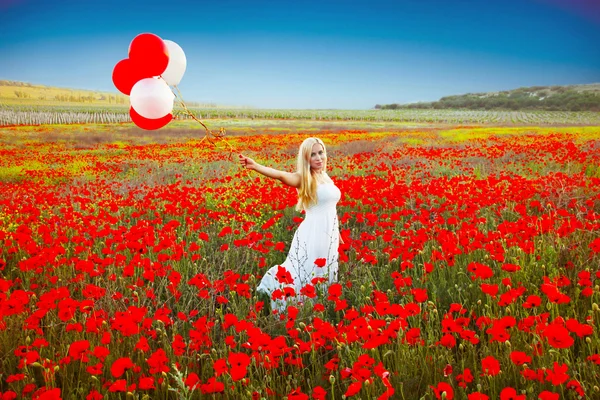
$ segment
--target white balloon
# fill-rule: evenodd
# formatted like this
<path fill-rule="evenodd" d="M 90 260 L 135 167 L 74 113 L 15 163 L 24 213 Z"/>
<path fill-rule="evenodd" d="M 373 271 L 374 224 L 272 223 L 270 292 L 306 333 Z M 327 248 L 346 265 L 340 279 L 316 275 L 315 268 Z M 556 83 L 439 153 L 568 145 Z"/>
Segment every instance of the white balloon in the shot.
<path fill-rule="evenodd" d="M 174 95 L 168 85 L 162 79 L 146 78 L 137 82 L 132 88 L 130 94 L 130 104 L 137 113 L 143 117 L 151 119 L 161 118 L 172 112 L 174 104 Z"/>
<path fill-rule="evenodd" d="M 179 84 L 185 72 L 187 63 L 185 54 L 181 47 L 175 42 L 168 40 L 163 40 L 167 47 L 169 52 L 169 62 L 165 70 L 161 76 L 168 84 L 173 86 Z"/>

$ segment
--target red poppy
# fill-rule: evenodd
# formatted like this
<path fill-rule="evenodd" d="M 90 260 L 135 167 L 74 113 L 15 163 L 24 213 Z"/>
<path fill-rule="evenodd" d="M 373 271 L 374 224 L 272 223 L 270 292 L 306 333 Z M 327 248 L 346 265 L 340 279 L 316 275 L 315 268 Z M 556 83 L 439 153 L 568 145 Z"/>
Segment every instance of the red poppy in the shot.
<path fill-rule="evenodd" d="M 228 356 L 228 362 L 231 368 L 229 372 L 231 376 L 233 381 L 237 381 L 245 377 L 247 373 L 247 367 L 249 366 L 251 359 L 247 354 L 243 353 L 238 353 L 230 352 Z"/>
<path fill-rule="evenodd" d="M 309 298 L 315 298 L 317 295 L 316 290 L 314 286 L 310 284 L 308 284 L 301 288 L 300 293 L 301 294 Z"/>
<path fill-rule="evenodd" d="M 530 308 L 537 307 L 541 305 L 541 299 L 539 296 L 535 295 L 531 295 L 529 296 L 528 296 L 524 304 L 523 305 L 524 308 Z"/>
<path fill-rule="evenodd" d="M 316 400 L 325 400 L 327 395 L 327 391 L 323 388 L 321 386 L 317 386 L 313 388 L 311 397 Z"/>
<path fill-rule="evenodd" d="M 548 391 L 545 390 L 538 395 L 538 399 L 541 400 L 558 400 L 560 399 L 560 395 L 557 393 L 555 393 Z"/>
<path fill-rule="evenodd" d="M 518 395 L 515 389 L 511 387 L 505 387 L 500 393 L 500 400 L 526 400 L 526 396 L 524 395 Z"/>
<path fill-rule="evenodd" d="M 127 389 L 127 382 L 125 379 L 121 379 L 114 382 L 114 383 L 109 386 L 109 391 L 112 392 L 125 392 Z"/>
<path fill-rule="evenodd" d="M 89 349 L 90 345 L 88 340 L 83 340 L 79 341 L 76 341 L 70 344 L 68 353 L 71 358 L 76 360 L 80 360 L 86 362 L 87 362 L 87 357 L 85 357 Z"/>
<path fill-rule="evenodd" d="M 515 264 L 506 263 L 501 266 L 502 270 L 509 272 L 515 272 L 520 270 L 521 268 L 520 266 Z"/>
<path fill-rule="evenodd" d="M 510 358 L 512 362 L 516 365 L 522 365 L 526 363 L 530 363 L 532 358 L 525 353 L 520 351 L 512 351 L 510 355 Z"/>
<path fill-rule="evenodd" d="M 452 400 L 454 397 L 454 391 L 452 387 L 452 386 L 445 382 L 439 382 L 437 386 L 438 387 L 430 386 L 429 386 L 434 392 L 436 399 L 441 399 Z M 443 397 L 443 396 L 445 392 L 445 397 Z"/>
<path fill-rule="evenodd" d="M 154 382 L 155 382 L 154 377 L 147 377 L 143 376 L 139 378 L 138 388 L 141 390 L 147 390 L 156 389 Z"/>
<path fill-rule="evenodd" d="M 474 378 L 469 368 L 465 368 L 465 369 L 462 373 L 457 375 L 456 378 L 459 387 L 465 388 L 469 385 L 468 384 L 472 382 Z"/>
<path fill-rule="evenodd" d="M 130 369 L 134 367 L 134 363 L 132 361 L 129 357 L 122 357 L 114 361 L 111 367 L 111 375 L 116 378 L 120 377 L 124 374 L 127 369 Z"/>
<path fill-rule="evenodd" d="M 326 265 L 327 261 L 327 259 L 325 258 L 317 258 L 316 260 L 315 258 L 314 264 L 318 267 L 324 267 Z"/>
<path fill-rule="evenodd" d="M 560 365 L 554 361 L 552 369 L 547 369 L 546 372 L 547 372 L 546 381 L 551 382 L 555 386 L 564 384 L 570 377 L 566 372 L 568 370 L 568 366 L 565 364 Z"/>
<path fill-rule="evenodd" d="M 555 348 L 567 348 L 571 347 L 574 343 L 574 339 L 570 336 L 569 331 L 565 328 L 561 326 L 556 324 L 552 324 L 545 328 L 543 332 L 543 335 L 547 340 L 550 345 Z"/>
<path fill-rule="evenodd" d="M 482 371 L 483 371 L 482 375 L 485 375 L 494 376 L 500 373 L 500 364 L 498 360 L 492 356 L 488 356 L 481 360 Z"/>
<path fill-rule="evenodd" d="M 169 361 L 164 350 L 160 348 L 150 355 L 146 361 L 150 368 L 150 374 L 158 374 L 162 372 L 169 372 L 171 368 L 167 365 Z"/>
<path fill-rule="evenodd" d="M 486 395 L 479 392 L 475 392 L 468 394 L 467 399 L 470 400 L 489 400 L 489 396 Z"/>
<path fill-rule="evenodd" d="M 276 278 L 280 283 L 285 284 L 293 284 L 294 280 L 290 272 L 284 267 L 280 265 L 279 264 L 276 275 Z"/>
<path fill-rule="evenodd" d="M 288 400 L 308 400 L 309 396 L 302 392 L 301 387 L 297 387 L 299 388 L 294 389 L 288 394 L 287 399 Z"/>
<path fill-rule="evenodd" d="M 360 381 L 356 381 L 352 383 L 351 383 L 347 389 L 345 393 L 345 398 L 350 397 L 355 395 L 360 392 L 360 391 L 362 387 L 362 382 Z"/>
<path fill-rule="evenodd" d="M 202 384 L 201 384 L 200 388 L 203 394 L 205 394 L 220 393 L 224 391 L 225 387 L 223 383 L 218 381 L 217 381 L 215 377 L 212 377 L 208 379 L 206 383 Z"/>
<path fill-rule="evenodd" d="M 225 359 L 217 359 L 213 364 L 213 369 L 217 377 L 228 371 L 228 367 Z"/>
<path fill-rule="evenodd" d="M 421 288 L 423 289 L 418 288 L 414 288 L 410 291 L 414 298 L 414 301 L 418 303 L 426 302 L 428 299 L 427 289 Z"/>

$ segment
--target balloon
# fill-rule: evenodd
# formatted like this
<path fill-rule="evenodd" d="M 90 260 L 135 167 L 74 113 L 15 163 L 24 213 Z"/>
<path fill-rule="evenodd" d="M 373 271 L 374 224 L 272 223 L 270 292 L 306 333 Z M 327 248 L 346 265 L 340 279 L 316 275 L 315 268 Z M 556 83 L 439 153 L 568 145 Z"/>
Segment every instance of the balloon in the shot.
<path fill-rule="evenodd" d="M 154 119 L 161 118 L 172 112 L 174 104 L 174 95 L 169 87 L 163 79 L 145 78 L 136 83 L 133 87 L 130 94 L 130 104 L 138 114 L 145 118 Z"/>
<path fill-rule="evenodd" d="M 169 52 L 169 61 L 165 70 L 161 76 L 167 83 L 169 85 L 175 86 L 179 84 L 186 70 L 186 57 L 181 47 L 175 42 L 168 40 L 164 40 Z"/>
<path fill-rule="evenodd" d="M 153 130 L 161 128 L 168 124 L 172 120 L 173 116 L 172 113 L 170 113 L 161 118 L 155 119 L 151 119 L 145 118 L 140 115 L 130 106 L 130 116 L 133 122 L 139 127 L 143 129 L 149 130 Z"/>
<path fill-rule="evenodd" d="M 138 81 L 143 78 L 139 73 L 134 67 L 130 59 L 123 59 L 116 64 L 113 70 L 112 79 L 115 86 L 118 90 L 124 94 L 129 95 L 134 84 Z"/>
<path fill-rule="evenodd" d="M 145 78 L 162 74 L 165 70 L 169 62 L 169 52 L 167 47 L 163 40 L 156 35 L 149 33 L 144 33 L 136 36 L 132 41 L 129 48 L 129 57 L 135 66 L 135 69 Z"/>

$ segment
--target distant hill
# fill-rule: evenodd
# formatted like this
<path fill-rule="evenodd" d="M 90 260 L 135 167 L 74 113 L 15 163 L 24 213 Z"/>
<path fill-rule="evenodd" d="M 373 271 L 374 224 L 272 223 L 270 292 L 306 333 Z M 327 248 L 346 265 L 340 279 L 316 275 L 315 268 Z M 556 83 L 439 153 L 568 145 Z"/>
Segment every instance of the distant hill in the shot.
<path fill-rule="evenodd" d="M 118 92 L 107 92 L 67 88 L 59 88 L 17 81 L 4 80 L 0 80 L 0 104 L 41 105 L 52 105 L 71 106 L 82 105 L 105 106 L 118 106 L 129 107 L 129 97 Z M 217 108 L 224 107 L 211 103 L 202 103 L 185 100 L 186 106 L 193 108 Z"/>
<path fill-rule="evenodd" d="M 92 105 L 129 106 L 128 96 L 118 93 L 52 87 L 24 82 L 4 80 L 0 80 L 0 102 L 11 104 L 38 104 L 57 105 L 68 104 Z"/>
<path fill-rule="evenodd" d="M 404 109 L 408 108 L 429 109 L 495 109 L 518 110 L 544 110 L 567 111 L 600 111 L 600 83 L 589 84 L 556 86 L 542 86 L 524 87 L 506 91 L 482 93 L 470 93 L 459 95 L 447 96 L 433 102 L 424 102 L 405 104 L 376 105 L 375 109 Z"/>

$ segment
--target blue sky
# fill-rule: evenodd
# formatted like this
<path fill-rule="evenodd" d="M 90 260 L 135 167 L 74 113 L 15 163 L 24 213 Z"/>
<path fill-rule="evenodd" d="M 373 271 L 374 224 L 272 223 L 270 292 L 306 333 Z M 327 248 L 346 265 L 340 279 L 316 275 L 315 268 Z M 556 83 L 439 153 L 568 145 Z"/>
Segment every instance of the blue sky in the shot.
<path fill-rule="evenodd" d="M 150 32 L 179 44 L 187 56 L 187 69 L 179 87 L 185 99 L 229 105 L 269 108 L 313 108 L 368 109 L 377 104 L 402 103 L 436 100 L 446 95 L 504 90 L 526 86 L 600 83 L 600 6 L 597 0 L 414 0 L 407 1 L 303 0 L 260 0 L 252 1 L 222 0 L 202 1 L 108 0 L 100 2 L 85 0 L 0 0 L 0 78 L 54 86 L 117 92 L 111 78 L 113 66 L 127 55 L 129 43 L 139 33 Z"/>

